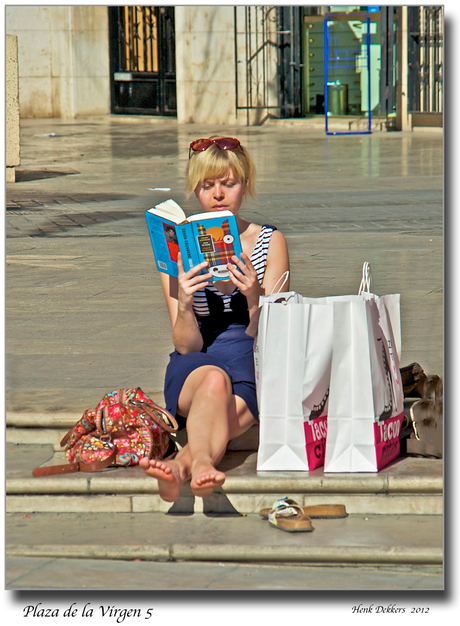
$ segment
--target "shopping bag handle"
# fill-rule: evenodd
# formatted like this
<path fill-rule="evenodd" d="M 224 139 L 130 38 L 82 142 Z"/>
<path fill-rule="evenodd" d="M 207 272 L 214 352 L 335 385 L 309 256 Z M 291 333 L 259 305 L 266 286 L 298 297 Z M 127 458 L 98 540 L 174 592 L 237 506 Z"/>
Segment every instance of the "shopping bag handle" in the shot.
<path fill-rule="evenodd" d="M 282 280 L 284 280 L 283 281 L 280 287 L 276 292 L 276 293 L 280 293 L 282 289 L 286 283 L 289 277 L 289 270 L 283 273 L 274 286 L 270 294 L 270 296 L 274 294 L 277 287 Z"/>
<path fill-rule="evenodd" d="M 370 296 L 372 293 L 371 289 L 372 281 L 372 277 L 371 268 L 369 262 L 364 262 L 363 267 L 362 279 L 360 285 L 358 293 L 359 297 L 360 296 L 365 294 Z"/>

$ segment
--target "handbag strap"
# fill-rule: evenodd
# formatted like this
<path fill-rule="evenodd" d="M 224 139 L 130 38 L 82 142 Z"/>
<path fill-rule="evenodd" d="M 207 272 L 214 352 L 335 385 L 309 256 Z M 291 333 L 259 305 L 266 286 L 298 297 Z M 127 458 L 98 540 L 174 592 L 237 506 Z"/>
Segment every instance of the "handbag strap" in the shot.
<path fill-rule="evenodd" d="M 372 282 L 372 277 L 371 268 L 369 262 L 364 262 L 363 266 L 362 279 L 359 288 L 358 295 L 361 296 L 367 295 L 370 296 L 372 295 L 372 288 L 371 290 Z"/>
<path fill-rule="evenodd" d="M 282 289 L 286 283 L 289 277 L 290 272 L 287 269 L 281 276 L 275 284 L 270 294 L 271 296 L 275 293 L 280 293 Z M 281 281 L 282 281 L 282 283 L 278 290 L 277 288 L 278 286 Z"/>
<path fill-rule="evenodd" d="M 89 473 L 99 471 L 115 464 L 118 449 L 114 444 L 112 452 L 107 458 L 101 461 L 97 461 L 92 463 L 87 463 L 80 461 L 68 464 L 41 467 L 35 468 L 32 472 L 33 476 L 36 477 L 74 473 L 80 471 Z"/>
<path fill-rule="evenodd" d="M 167 410 L 162 408 L 152 401 L 130 400 L 128 404 L 146 414 L 154 420 L 156 424 L 165 430 L 170 434 L 177 432 L 178 428 L 178 424 L 175 418 Z"/>

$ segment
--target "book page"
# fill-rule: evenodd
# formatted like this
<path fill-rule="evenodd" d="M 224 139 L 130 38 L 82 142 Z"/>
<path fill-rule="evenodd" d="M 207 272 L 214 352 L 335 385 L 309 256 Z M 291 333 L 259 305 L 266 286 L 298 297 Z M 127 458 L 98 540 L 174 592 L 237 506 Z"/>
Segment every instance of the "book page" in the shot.
<path fill-rule="evenodd" d="M 230 211 L 226 210 L 221 210 L 223 211 L 218 211 L 206 212 L 190 216 L 187 218 L 189 222 L 196 221 L 201 221 L 209 219 L 220 218 L 228 217 L 234 215 Z"/>
<path fill-rule="evenodd" d="M 170 220 L 177 224 L 182 222 L 187 218 L 182 208 L 172 199 L 169 199 L 165 201 L 148 210 L 148 212 Z"/>

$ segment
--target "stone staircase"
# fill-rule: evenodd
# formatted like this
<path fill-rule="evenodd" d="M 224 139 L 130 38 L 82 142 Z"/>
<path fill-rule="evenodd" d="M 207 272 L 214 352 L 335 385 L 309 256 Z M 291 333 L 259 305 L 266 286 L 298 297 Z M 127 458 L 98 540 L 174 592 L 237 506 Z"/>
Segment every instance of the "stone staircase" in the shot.
<path fill-rule="evenodd" d="M 343 116 L 335 116 L 331 115 L 328 119 L 328 128 L 330 132 L 365 133 L 369 132 L 369 122 L 367 117 L 347 115 Z M 265 121 L 266 125 L 276 126 L 280 127 L 285 126 L 292 126 L 324 131 L 325 127 L 325 122 L 324 115 L 301 118 L 286 118 L 280 119 L 270 118 Z M 378 132 L 386 132 L 395 130 L 395 120 L 377 116 L 372 116 L 371 121 L 371 130 L 373 133 Z"/>
<path fill-rule="evenodd" d="M 196 561 L 221 561 L 318 564 L 356 564 L 443 568 L 443 460 L 405 456 L 376 474 L 325 474 L 321 468 L 311 472 L 256 472 L 258 435 L 256 426 L 231 444 L 221 466 L 227 475 L 226 483 L 208 499 L 195 498 L 188 485 L 184 486 L 180 498 L 173 504 L 162 501 L 158 494 L 157 484 L 138 467 L 109 469 L 93 474 L 81 473 L 38 478 L 32 476 L 32 469 L 40 465 L 67 462 L 58 442 L 79 417 L 73 414 L 7 414 L 6 449 L 7 453 L 6 500 L 7 524 L 7 555 L 63 557 L 63 553 L 80 558 L 119 559 L 148 559 Z M 313 520 L 315 533 L 281 533 L 263 521 L 258 512 L 286 494 L 302 505 L 329 503 L 345 503 L 349 517 L 337 520 Z M 116 544 L 100 530 L 115 520 L 126 531 Z M 165 529 L 160 539 L 153 539 L 146 529 L 153 527 Z M 86 529 L 87 541 L 81 534 Z M 219 535 L 212 529 L 220 527 Z"/>

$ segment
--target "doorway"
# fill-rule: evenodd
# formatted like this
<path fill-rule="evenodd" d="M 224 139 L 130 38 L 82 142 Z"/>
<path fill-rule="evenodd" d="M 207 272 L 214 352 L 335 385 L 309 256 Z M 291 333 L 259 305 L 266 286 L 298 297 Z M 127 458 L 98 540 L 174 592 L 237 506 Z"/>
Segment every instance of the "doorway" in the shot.
<path fill-rule="evenodd" d="M 175 42 L 174 7 L 124 6 L 126 7 L 109 7 L 109 26 L 111 77 L 111 109 L 113 114 L 136 114 L 170 116 L 177 116 L 176 95 Z"/>

